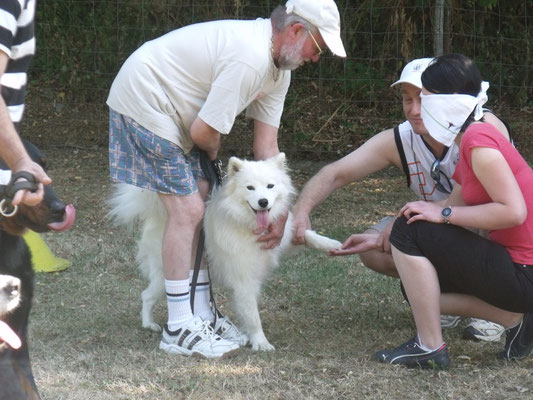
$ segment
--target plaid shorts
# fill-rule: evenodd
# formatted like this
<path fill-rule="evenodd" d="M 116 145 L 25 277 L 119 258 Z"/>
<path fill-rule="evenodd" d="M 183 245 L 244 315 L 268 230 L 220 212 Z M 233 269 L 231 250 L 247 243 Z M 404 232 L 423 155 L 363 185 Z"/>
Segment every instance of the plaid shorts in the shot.
<path fill-rule="evenodd" d="M 142 188 L 161 193 L 185 196 L 190 195 L 198 191 L 196 182 L 201 179 L 206 179 L 200 165 L 200 157 L 198 152 L 195 148 L 187 156 L 179 146 L 154 134 L 140 125 L 132 119 L 122 115 L 110 109 L 109 132 L 109 155 L 110 177 L 113 182 L 123 182 Z"/>

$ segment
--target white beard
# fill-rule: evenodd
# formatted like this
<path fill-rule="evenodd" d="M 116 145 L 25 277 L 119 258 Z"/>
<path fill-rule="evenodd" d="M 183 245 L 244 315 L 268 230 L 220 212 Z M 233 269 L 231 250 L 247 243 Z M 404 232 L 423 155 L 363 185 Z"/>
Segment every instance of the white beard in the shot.
<path fill-rule="evenodd" d="M 279 69 L 284 70 L 294 70 L 301 66 L 305 61 L 302 55 L 302 49 L 306 38 L 304 36 L 296 43 L 292 46 L 288 45 L 283 45 L 280 50 L 278 61 Z"/>

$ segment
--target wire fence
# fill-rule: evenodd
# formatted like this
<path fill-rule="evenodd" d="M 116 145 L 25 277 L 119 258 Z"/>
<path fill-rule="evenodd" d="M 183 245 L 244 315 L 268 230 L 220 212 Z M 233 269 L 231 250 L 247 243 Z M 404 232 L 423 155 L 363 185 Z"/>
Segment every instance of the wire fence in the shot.
<path fill-rule="evenodd" d="M 474 59 L 484 78 L 491 83 L 489 106 L 509 121 L 516 132 L 518 143 L 527 149 L 531 146 L 527 128 L 533 124 L 533 32 L 533 1 L 529 0 L 444 0 L 399 0 L 367 1 L 337 0 L 342 22 L 342 34 L 348 56 L 345 60 L 328 55 L 322 56 L 319 63 L 302 67 L 293 73 L 292 85 L 287 96 L 280 134 L 280 147 L 286 152 L 302 157 L 333 158 L 348 152 L 372 135 L 402 120 L 402 113 L 397 92 L 389 87 L 405 63 L 414 58 L 434 56 L 435 49 L 435 11 L 442 13 L 440 42 L 443 52 L 461 52 Z M 37 25 L 38 52 L 31 70 L 27 111 L 23 133 L 48 144 L 74 146 L 104 146 L 107 141 L 107 110 L 105 102 L 110 85 L 124 60 L 144 42 L 190 23 L 225 18 L 248 19 L 267 16 L 278 3 L 267 0 L 198 1 L 146 0 L 47 0 L 38 2 Z M 250 154 L 251 130 L 248 122 L 240 117 L 224 145 L 226 150 L 243 156 Z M 442 8 L 436 9 L 436 4 L 443 4 Z"/>

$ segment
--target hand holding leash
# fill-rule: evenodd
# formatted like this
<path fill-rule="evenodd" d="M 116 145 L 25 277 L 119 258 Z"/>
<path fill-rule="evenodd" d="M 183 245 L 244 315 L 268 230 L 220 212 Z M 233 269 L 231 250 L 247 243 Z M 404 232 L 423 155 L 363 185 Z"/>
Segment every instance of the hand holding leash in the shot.
<path fill-rule="evenodd" d="M 28 158 L 17 163 L 10 169 L 16 173 L 20 171 L 25 171 L 34 176 L 34 179 L 37 184 L 37 188 L 35 190 L 31 189 L 27 189 L 21 190 L 15 194 L 12 200 L 12 205 L 16 205 L 23 203 L 29 206 L 34 206 L 38 204 L 42 201 L 44 194 L 44 185 L 49 185 L 52 181 L 50 177 L 45 172 L 41 165 Z"/>
<path fill-rule="evenodd" d="M 18 205 L 24 197 L 24 191 L 29 191 L 39 196 L 39 188 L 42 192 L 40 195 L 41 200 L 44 193 L 43 185 L 37 183 L 36 178 L 28 172 L 24 171 L 20 171 L 13 174 L 8 184 L 6 185 L 0 185 L 1 189 L 0 198 L 1 196 L 0 205 L 0 214 L 6 217 L 10 217 L 16 214 L 18 209 Z"/>

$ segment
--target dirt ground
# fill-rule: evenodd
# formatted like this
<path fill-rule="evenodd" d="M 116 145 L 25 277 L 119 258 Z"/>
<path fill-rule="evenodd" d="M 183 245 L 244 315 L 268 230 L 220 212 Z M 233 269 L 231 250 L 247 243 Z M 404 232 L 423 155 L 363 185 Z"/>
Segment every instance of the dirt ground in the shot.
<path fill-rule="evenodd" d="M 330 258 L 315 252 L 304 252 L 286 259 L 265 285 L 260 307 L 265 333 L 277 350 L 272 353 L 256 353 L 244 348 L 234 359 L 217 361 L 171 357 L 157 349 L 161 335 L 141 328 L 140 318 L 141 292 L 146 286 L 135 265 L 137 232 L 114 226 L 106 218 L 106 202 L 110 189 L 107 168 L 107 155 L 104 148 L 92 149 L 50 146 L 45 148 L 50 160 L 54 188 L 64 200 L 73 203 L 77 210 L 77 221 L 70 231 L 43 235 L 54 255 L 70 260 L 72 265 L 61 273 L 37 273 L 34 304 L 30 322 L 30 349 L 35 377 L 43 400 L 222 399 L 234 400 L 263 399 L 443 399 L 531 399 L 533 358 L 517 363 L 504 363 L 494 357 L 504 343 L 471 343 L 461 339 L 462 327 L 443 333 L 450 348 L 452 368 L 447 372 L 419 371 L 381 365 L 373 357 L 377 350 L 393 346 L 413 335 L 414 327 L 409 307 L 401 295 L 397 280 L 379 275 L 363 267 L 357 256 Z M 410 197 L 402 176 L 392 169 L 338 191 L 313 214 L 313 226 L 327 235 L 341 240 L 396 210 Z M 300 187 L 320 166 L 320 162 L 290 162 L 296 184 Z M 217 303 L 224 313 L 232 314 L 225 293 L 215 286 Z M 155 319 L 162 323 L 167 315 L 162 301 L 155 309 Z"/>

